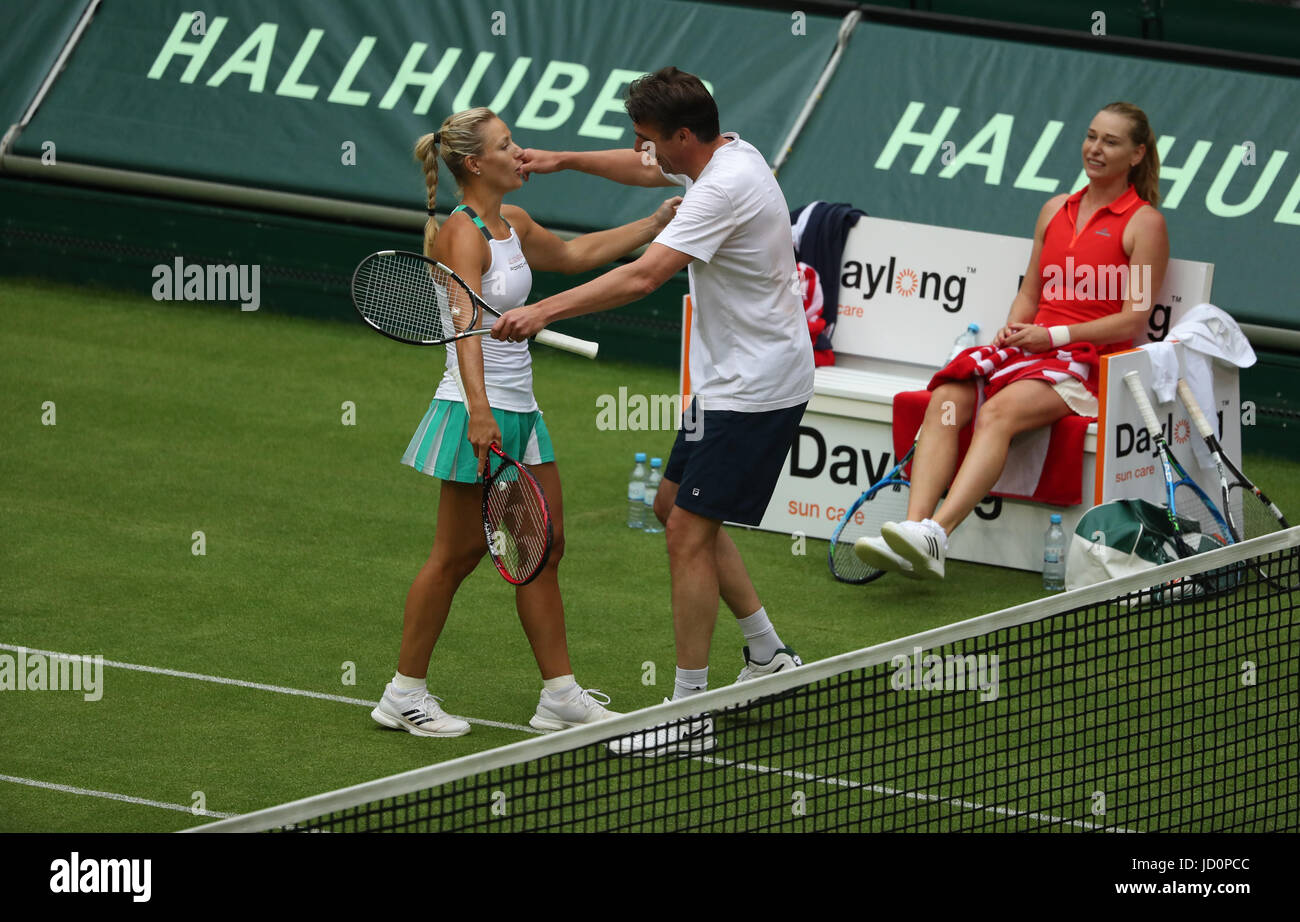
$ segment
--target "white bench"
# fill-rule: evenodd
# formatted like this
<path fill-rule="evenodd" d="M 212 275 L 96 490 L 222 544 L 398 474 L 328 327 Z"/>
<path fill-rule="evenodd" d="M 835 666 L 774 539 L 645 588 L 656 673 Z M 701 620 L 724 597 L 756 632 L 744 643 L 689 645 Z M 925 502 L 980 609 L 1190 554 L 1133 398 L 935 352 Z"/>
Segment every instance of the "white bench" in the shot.
<path fill-rule="evenodd" d="M 980 326 L 980 342 L 987 342 L 1004 321 L 1028 262 L 1033 240 L 863 217 L 848 236 L 841 264 L 839 319 L 833 341 L 837 364 L 816 369 L 815 395 L 805 412 L 800 437 L 790 454 L 760 529 L 828 539 L 843 511 L 866 486 L 895 466 L 892 439 L 893 399 L 900 392 L 924 389 L 950 352 L 957 336 L 972 322 Z M 951 537 L 951 558 L 1040 571 L 1042 538 L 1051 512 L 1060 512 L 1068 531 L 1088 507 L 1104 499 L 1096 477 L 1097 426 L 1093 423 L 1085 440 L 1082 505 L 1068 509 L 989 497 Z M 1165 283 L 1156 297 L 1147 336 L 1160 341 L 1181 310 L 1209 300 L 1213 266 L 1206 263 L 1171 260 Z M 684 324 L 682 361 L 687 362 L 689 339 Z"/>

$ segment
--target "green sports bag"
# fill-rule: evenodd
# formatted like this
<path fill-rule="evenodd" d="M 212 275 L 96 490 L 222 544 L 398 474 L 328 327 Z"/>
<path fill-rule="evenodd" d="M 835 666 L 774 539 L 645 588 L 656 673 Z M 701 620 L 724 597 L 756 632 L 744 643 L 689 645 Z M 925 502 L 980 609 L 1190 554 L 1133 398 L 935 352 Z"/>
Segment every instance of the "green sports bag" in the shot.
<path fill-rule="evenodd" d="M 1140 499 L 1122 499 L 1104 503 L 1092 508 L 1081 517 L 1072 536 L 1067 558 L 1066 589 L 1074 589 L 1137 573 L 1178 559 L 1168 515 L 1165 508 Z M 1220 546 L 1216 539 L 1201 535 L 1198 550 L 1207 550 Z M 1185 535 L 1195 548 L 1197 535 Z"/>

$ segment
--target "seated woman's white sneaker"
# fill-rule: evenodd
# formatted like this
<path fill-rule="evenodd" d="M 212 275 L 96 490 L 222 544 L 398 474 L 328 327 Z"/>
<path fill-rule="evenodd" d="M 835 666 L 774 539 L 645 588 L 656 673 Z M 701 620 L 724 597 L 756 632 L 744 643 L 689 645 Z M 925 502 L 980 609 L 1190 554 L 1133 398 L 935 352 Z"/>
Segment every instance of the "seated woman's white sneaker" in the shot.
<path fill-rule="evenodd" d="M 910 563 L 917 578 L 922 579 L 943 579 L 947 546 L 947 535 L 941 526 L 929 519 L 919 522 L 887 523 L 882 526 L 882 537 L 891 549 Z"/>

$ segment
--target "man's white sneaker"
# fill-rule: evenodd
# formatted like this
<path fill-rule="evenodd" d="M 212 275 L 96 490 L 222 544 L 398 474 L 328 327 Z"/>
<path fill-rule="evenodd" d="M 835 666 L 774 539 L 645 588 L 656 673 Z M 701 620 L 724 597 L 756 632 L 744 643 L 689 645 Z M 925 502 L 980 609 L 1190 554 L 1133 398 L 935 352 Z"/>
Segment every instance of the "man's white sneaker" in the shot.
<path fill-rule="evenodd" d="M 622 756 L 641 757 L 653 757 L 672 754 L 698 754 L 714 749 L 714 723 L 711 716 L 705 714 L 691 716 L 610 741 L 607 745 L 611 753 Z M 664 699 L 666 703 L 672 699 Z"/>
<path fill-rule="evenodd" d="M 416 736 L 429 737 L 455 737 L 469 733 L 471 728 L 469 723 L 446 713 L 439 705 L 439 699 L 427 693 L 410 695 L 395 694 L 391 684 L 386 689 L 380 702 L 372 711 L 371 717 L 386 728 L 404 730 Z"/>
<path fill-rule="evenodd" d="M 884 523 L 881 530 L 884 540 L 892 550 L 911 563 L 916 577 L 920 579 L 934 580 L 943 578 L 947 545 L 947 536 L 941 526 L 929 519 L 919 522 Z"/>
<path fill-rule="evenodd" d="M 583 689 L 575 684 L 567 693 L 557 697 L 543 688 L 536 711 L 529 723 L 534 729 L 552 731 L 597 722 L 621 715 L 605 708 L 610 702 L 610 698 L 597 689 Z"/>
<path fill-rule="evenodd" d="M 745 646 L 742 652 L 745 663 L 735 682 L 740 683 L 789 669 L 796 668 L 803 665 L 801 660 L 797 654 L 792 648 L 786 647 L 780 648 L 767 663 L 756 663 L 750 657 L 749 647 Z"/>
<path fill-rule="evenodd" d="M 868 537 L 864 536 L 857 539 L 854 545 L 854 552 L 857 557 L 869 566 L 884 572 L 897 572 L 909 578 L 919 579 L 910 561 L 893 551 L 882 537 Z"/>

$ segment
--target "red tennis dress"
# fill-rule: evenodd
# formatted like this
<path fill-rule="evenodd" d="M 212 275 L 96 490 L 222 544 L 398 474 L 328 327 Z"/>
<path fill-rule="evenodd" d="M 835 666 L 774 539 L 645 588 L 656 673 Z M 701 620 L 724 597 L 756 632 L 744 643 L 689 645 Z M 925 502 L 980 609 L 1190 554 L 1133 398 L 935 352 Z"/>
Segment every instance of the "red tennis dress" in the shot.
<path fill-rule="evenodd" d="M 1076 228 L 1079 205 L 1087 186 L 1071 195 L 1048 223 L 1040 256 L 1041 293 L 1034 323 L 1047 327 L 1081 323 L 1120 312 L 1129 292 L 1129 258 L 1123 247 L 1123 232 L 1136 211 L 1146 204 L 1132 185 L 1112 203 L 1097 209 L 1082 228 Z M 1071 376 L 1083 383 L 1094 396 L 1098 390 L 1099 356 L 1132 347 L 1130 341 L 1104 344 L 1077 342 L 1032 354 L 1017 347 L 978 346 L 964 351 L 936 374 L 927 387 L 932 390 L 944 383 L 977 377 L 982 379 L 984 399 L 1016 380 L 1042 380 L 1053 385 Z"/>

